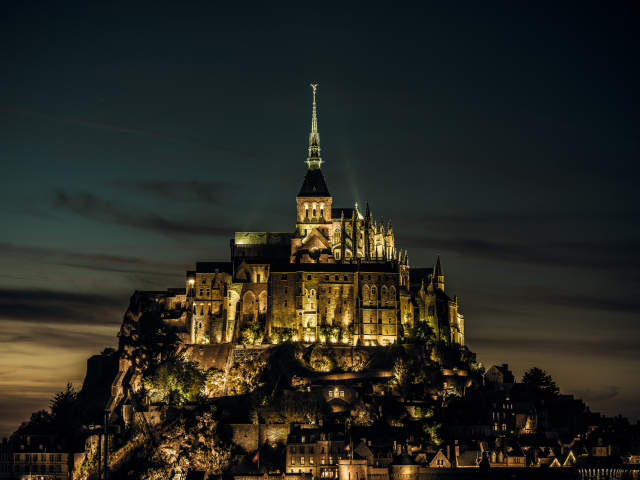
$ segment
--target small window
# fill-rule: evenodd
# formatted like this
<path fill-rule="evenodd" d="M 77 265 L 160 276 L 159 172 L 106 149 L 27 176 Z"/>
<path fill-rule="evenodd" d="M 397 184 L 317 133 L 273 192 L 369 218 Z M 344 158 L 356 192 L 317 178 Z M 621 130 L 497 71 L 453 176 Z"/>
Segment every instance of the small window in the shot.
<path fill-rule="evenodd" d="M 344 281 L 348 281 L 348 277 L 346 274 L 344 277 Z"/>
<path fill-rule="evenodd" d="M 324 209 L 322 206 L 320 209 L 320 216 L 323 217 L 324 217 Z"/>
<path fill-rule="evenodd" d="M 288 292 L 288 291 L 287 287 L 285 287 L 284 292 L 286 295 Z"/>
<path fill-rule="evenodd" d="M 344 391 L 342 390 L 340 390 L 340 397 L 344 397 Z"/>
<path fill-rule="evenodd" d="M 288 303 L 286 299 L 284 302 L 284 306 L 287 307 L 288 305 Z"/>
<path fill-rule="evenodd" d="M 307 280 L 310 281 L 311 279 L 311 275 L 307 275 Z"/>
<path fill-rule="evenodd" d="M 287 280 L 287 274 L 282 274 L 282 280 L 285 281 Z"/>
<path fill-rule="evenodd" d="M 261 278 L 260 274 L 257 274 L 257 283 L 260 283 Z"/>
<path fill-rule="evenodd" d="M 330 389 L 328 393 L 329 397 L 333 397 L 333 391 L 331 390 Z"/>
<path fill-rule="evenodd" d="M 371 275 L 368 275 L 368 280 L 371 280 Z"/>
<path fill-rule="evenodd" d="M 301 439 L 301 443 L 305 443 L 306 439 L 306 437 L 302 436 Z M 301 453 L 303 453 L 302 451 Z"/>

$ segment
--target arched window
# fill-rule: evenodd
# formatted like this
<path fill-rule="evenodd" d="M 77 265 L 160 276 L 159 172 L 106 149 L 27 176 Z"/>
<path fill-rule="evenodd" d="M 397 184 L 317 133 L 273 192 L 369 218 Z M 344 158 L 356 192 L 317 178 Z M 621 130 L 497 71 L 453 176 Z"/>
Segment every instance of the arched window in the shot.
<path fill-rule="evenodd" d="M 325 206 L 321 205 L 320 210 L 320 217 L 324 218 L 324 207 Z"/>
<path fill-rule="evenodd" d="M 309 216 L 309 212 L 308 205 L 305 205 L 305 218 L 308 218 Z"/>
<path fill-rule="evenodd" d="M 312 295 L 314 298 L 316 293 L 314 289 L 312 289 L 311 292 L 311 297 Z"/>
<path fill-rule="evenodd" d="M 316 207 L 314 204 L 313 209 L 313 215 L 311 216 L 316 217 Z"/>

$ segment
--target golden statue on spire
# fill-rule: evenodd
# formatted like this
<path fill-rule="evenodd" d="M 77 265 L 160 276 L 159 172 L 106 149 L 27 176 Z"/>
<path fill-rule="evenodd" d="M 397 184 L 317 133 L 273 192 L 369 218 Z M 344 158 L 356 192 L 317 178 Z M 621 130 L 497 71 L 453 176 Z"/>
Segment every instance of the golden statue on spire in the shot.
<path fill-rule="evenodd" d="M 311 85 L 313 89 L 313 93 L 315 94 L 316 92 L 317 84 L 311 84 Z"/>

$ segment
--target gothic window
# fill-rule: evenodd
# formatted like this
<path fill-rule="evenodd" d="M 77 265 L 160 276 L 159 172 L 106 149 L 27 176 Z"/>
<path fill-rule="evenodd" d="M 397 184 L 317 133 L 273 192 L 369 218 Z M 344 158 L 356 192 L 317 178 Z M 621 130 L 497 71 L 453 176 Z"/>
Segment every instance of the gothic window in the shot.
<path fill-rule="evenodd" d="M 309 216 L 309 212 L 308 207 L 309 206 L 305 205 L 305 218 L 308 218 Z"/>
<path fill-rule="evenodd" d="M 324 207 L 325 206 L 321 205 L 320 210 L 320 217 L 324 218 Z"/>
<path fill-rule="evenodd" d="M 316 217 L 316 208 L 314 205 L 313 210 L 313 217 Z"/>

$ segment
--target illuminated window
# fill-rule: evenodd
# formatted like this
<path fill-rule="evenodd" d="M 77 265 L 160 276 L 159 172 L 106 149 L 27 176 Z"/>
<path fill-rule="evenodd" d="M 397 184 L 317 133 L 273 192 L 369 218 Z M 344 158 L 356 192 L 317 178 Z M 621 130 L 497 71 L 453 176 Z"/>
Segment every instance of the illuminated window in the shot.
<path fill-rule="evenodd" d="M 333 397 L 333 391 L 331 390 L 328 392 L 329 396 L 329 397 Z"/>
<path fill-rule="evenodd" d="M 295 458 L 293 457 L 291 457 L 291 465 L 295 465 Z"/>

